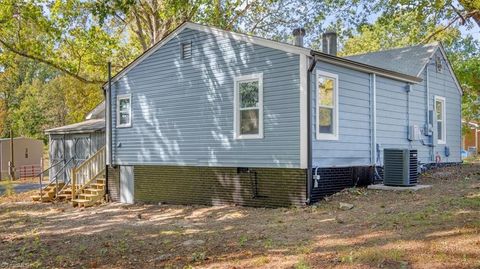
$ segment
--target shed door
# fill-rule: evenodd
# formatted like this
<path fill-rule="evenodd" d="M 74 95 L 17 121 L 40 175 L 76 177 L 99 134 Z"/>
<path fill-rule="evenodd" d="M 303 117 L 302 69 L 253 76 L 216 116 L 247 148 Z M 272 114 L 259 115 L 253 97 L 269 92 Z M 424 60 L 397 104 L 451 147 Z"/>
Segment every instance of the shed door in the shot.
<path fill-rule="evenodd" d="M 134 202 L 134 179 L 133 166 L 120 166 L 120 202 L 122 203 L 133 204 Z"/>
<path fill-rule="evenodd" d="M 64 142 L 63 136 L 51 136 L 50 139 L 50 153 L 49 151 L 50 162 L 49 166 L 53 166 L 52 165 L 64 160 L 63 144 Z M 52 167 L 49 171 L 49 176 L 50 180 L 58 173 L 63 164 L 59 164 L 54 167 Z M 63 181 L 63 174 L 58 174 L 59 179 Z M 45 168 L 43 169 L 47 168 L 49 167 L 43 167 Z"/>

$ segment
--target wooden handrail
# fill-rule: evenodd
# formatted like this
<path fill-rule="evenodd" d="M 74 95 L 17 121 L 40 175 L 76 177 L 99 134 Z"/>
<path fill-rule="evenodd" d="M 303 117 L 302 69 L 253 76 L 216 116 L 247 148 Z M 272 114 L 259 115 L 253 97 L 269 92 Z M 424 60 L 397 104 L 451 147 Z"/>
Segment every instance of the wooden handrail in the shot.
<path fill-rule="evenodd" d="M 74 157 L 72 157 L 57 171 L 53 177 L 49 179 L 49 183 L 46 185 L 48 186 L 54 182 L 55 180 L 56 186 L 55 194 L 57 195 L 58 193 L 58 175 L 67 167 L 70 162 L 74 160 Z M 42 201 L 43 197 L 43 188 L 42 177 L 39 178 L 40 182 L 40 198 Z M 47 171 L 58 164 L 59 163 L 64 161 L 59 161 L 42 172 L 42 173 Z"/>
<path fill-rule="evenodd" d="M 106 166 L 106 151 L 105 146 L 100 149 L 93 155 L 82 163 L 82 164 L 77 167 L 72 169 L 72 199 L 76 199 L 77 184 L 81 186 L 78 190 L 80 193 L 85 187 L 85 186 L 89 184 L 94 180 L 100 175 L 105 172 Z"/>
<path fill-rule="evenodd" d="M 80 170 L 81 169 L 89 163 L 89 161 L 90 161 L 94 158 L 101 154 L 103 153 L 101 152 L 105 153 L 105 146 L 104 146 L 98 150 L 95 154 L 90 157 L 77 167 L 76 166 L 76 170 Z"/>
<path fill-rule="evenodd" d="M 96 175 L 91 178 L 86 182 L 84 183 L 86 184 L 82 184 L 78 190 L 79 193 L 85 189 L 89 184 L 100 176 L 106 169 L 105 168 L 102 170 Z"/>

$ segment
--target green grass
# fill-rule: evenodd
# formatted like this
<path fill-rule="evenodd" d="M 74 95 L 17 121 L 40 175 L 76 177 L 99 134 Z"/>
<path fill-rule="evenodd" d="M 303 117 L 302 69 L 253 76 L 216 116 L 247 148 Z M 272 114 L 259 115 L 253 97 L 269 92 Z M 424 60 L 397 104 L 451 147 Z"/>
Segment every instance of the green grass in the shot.
<path fill-rule="evenodd" d="M 453 206 L 454 207 L 465 209 L 480 209 L 480 193 L 479 193 L 475 195 L 474 194 L 463 197 L 457 198 L 452 198 L 448 200 L 449 205 Z"/>
<path fill-rule="evenodd" d="M 440 224 L 448 221 L 455 217 L 455 215 L 452 211 L 446 210 L 442 210 L 440 204 L 433 204 L 425 207 L 421 209 L 413 211 L 395 212 L 391 214 L 387 214 L 378 216 L 375 221 L 379 223 L 381 227 L 388 228 L 392 228 L 393 226 L 414 227 L 425 227 L 429 226 L 433 224 Z"/>
<path fill-rule="evenodd" d="M 295 264 L 294 268 L 297 269 L 309 269 L 311 268 L 309 264 L 303 259 L 302 259 L 296 264 Z"/>
<path fill-rule="evenodd" d="M 248 241 L 248 237 L 245 235 L 241 235 L 238 240 L 238 243 L 240 247 L 246 246 L 245 245 Z"/>

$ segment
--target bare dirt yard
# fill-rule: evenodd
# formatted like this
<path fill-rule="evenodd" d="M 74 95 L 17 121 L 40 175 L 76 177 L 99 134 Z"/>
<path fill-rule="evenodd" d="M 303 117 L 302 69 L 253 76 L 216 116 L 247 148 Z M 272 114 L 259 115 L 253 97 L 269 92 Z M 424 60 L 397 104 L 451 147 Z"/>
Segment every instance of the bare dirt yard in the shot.
<path fill-rule="evenodd" d="M 421 183 L 432 184 L 434 188 L 411 192 L 394 192 L 376 191 L 359 188 L 349 189 L 315 205 L 303 208 L 289 208 L 269 209 L 228 206 L 216 207 L 199 206 L 139 205 L 128 206 L 112 203 L 82 210 L 73 208 L 67 203 L 49 204 L 36 204 L 29 201 L 29 192 L 0 198 L 0 268 L 480 268 L 480 164 L 467 164 L 462 166 L 434 170 L 422 176 Z M 340 201 L 355 205 L 350 211 L 338 208 Z"/>

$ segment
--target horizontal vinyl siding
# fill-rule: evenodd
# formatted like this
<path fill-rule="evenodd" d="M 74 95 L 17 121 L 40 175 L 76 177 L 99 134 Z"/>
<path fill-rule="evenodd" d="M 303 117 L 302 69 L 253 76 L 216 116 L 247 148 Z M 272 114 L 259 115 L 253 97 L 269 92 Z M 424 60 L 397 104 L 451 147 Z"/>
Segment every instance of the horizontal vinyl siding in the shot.
<path fill-rule="evenodd" d="M 429 161 L 429 147 L 422 145 L 421 141 L 408 141 L 408 129 L 410 125 L 416 125 L 420 128 L 424 128 L 426 121 L 426 90 L 425 81 L 412 85 L 411 92 L 407 93 L 409 86 L 407 83 L 393 80 L 378 76 L 377 79 L 377 142 L 380 146 L 379 164 L 383 166 L 383 149 L 388 148 L 409 148 L 418 150 L 418 160 L 424 163 Z M 429 138 L 422 134 L 421 137 L 427 145 L 429 142 Z"/>
<path fill-rule="evenodd" d="M 382 150 L 380 153 L 381 160 L 383 163 L 383 148 L 408 148 L 407 132 L 408 128 L 407 117 L 407 95 L 406 91 L 407 87 L 407 83 L 402 82 L 379 76 L 377 76 L 376 81 L 377 119 L 377 131 L 376 136 L 377 140 L 377 144 L 380 144 Z"/>
<path fill-rule="evenodd" d="M 461 135 L 461 96 L 456 88 L 452 75 L 447 69 L 445 61 L 443 63 L 444 69 L 442 73 L 437 73 L 435 65 L 435 56 L 427 66 L 429 77 L 429 110 L 434 110 L 434 99 L 435 95 L 446 97 L 447 139 L 447 144 L 450 148 L 451 154 L 449 158 L 445 158 L 445 145 L 436 145 L 436 133 L 434 135 L 434 141 L 435 147 L 432 148 L 424 144 L 429 144 L 433 141 L 422 132 L 421 137 L 423 141 L 408 141 L 407 93 L 406 91 L 408 84 L 381 77 L 377 77 L 377 142 L 381 147 L 381 161 L 383 164 L 383 148 L 409 148 L 418 150 L 418 158 L 421 163 L 430 163 L 434 162 L 437 152 L 441 157 L 443 162 L 460 162 Z M 409 94 L 410 110 L 410 125 L 418 125 L 422 130 L 427 122 L 426 69 L 421 75 L 423 81 L 412 86 L 412 90 Z M 435 133 L 436 131 L 435 123 L 433 129 Z M 442 56 L 438 52 L 437 56 Z"/>
<path fill-rule="evenodd" d="M 133 165 L 146 164 L 211 166 L 284 167 L 300 167 L 300 159 L 299 56 L 268 48 L 189 29 L 185 30 L 130 71 L 113 85 L 114 95 L 125 94 L 132 94 L 132 128 L 113 129 L 113 159 L 115 164 Z M 233 97 L 235 76 L 263 73 L 264 127 L 264 139 L 234 140 L 234 110 Z M 180 43 L 192 41 L 192 59 L 180 60 Z M 113 112 L 115 124 L 116 105 Z"/>
<path fill-rule="evenodd" d="M 446 98 L 446 145 L 436 145 L 434 149 L 435 155 L 438 153 L 444 162 L 461 162 L 461 96 L 457 89 L 454 81 L 453 74 L 450 73 L 444 60 L 442 60 L 443 68 L 443 72 L 437 72 L 434 63 L 434 58 L 428 67 L 429 69 L 431 104 L 431 109 L 433 109 L 435 95 L 441 96 Z M 450 157 L 445 157 L 445 146 L 450 147 Z M 441 53 L 438 51 L 436 56 L 442 57 L 443 58 Z"/>
<path fill-rule="evenodd" d="M 316 135 L 317 122 L 316 113 L 317 107 L 316 103 L 317 93 L 316 72 L 312 73 L 311 85 L 312 107 L 312 167 L 354 166 L 362 166 L 370 164 L 371 127 L 370 90 L 370 81 L 369 74 L 357 71 L 323 62 L 318 62 L 315 69 L 339 75 L 338 76 L 339 104 L 339 140 L 317 140 Z"/>
<path fill-rule="evenodd" d="M 424 72 L 423 77 L 424 79 L 421 83 L 413 85 L 412 90 L 410 93 L 410 119 L 411 125 L 418 125 L 421 129 L 425 128 L 427 118 L 426 101 L 427 103 L 426 94 L 426 84 Z M 432 160 L 431 153 L 431 148 L 425 145 L 422 145 L 422 141 L 412 141 L 411 144 L 413 149 L 416 149 L 418 153 L 418 160 L 422 163 L 430 163 Z M 421 137 L 426 145 L 431 142 L 430 138 L 422 133 Z"/>
<path fill-rule="evenodd" d="M 148 166 L 134 166 L 134 191 L 135 201 L 152 203 L 193 204 L 204 204 L 209 205 L 232 204 L 250 206 L 270 207 L 285 206 L 300 206 L 305 205 L 306 197 L 306 170 L 296 169 L 262 168 L 254 169 L 257 173 L 257 197 L 254 190 L 255 183 L 254 174 L 238 173 L 236 168 L 214 167 L 168 166 L 160 166 L 148 165 Z"/>

